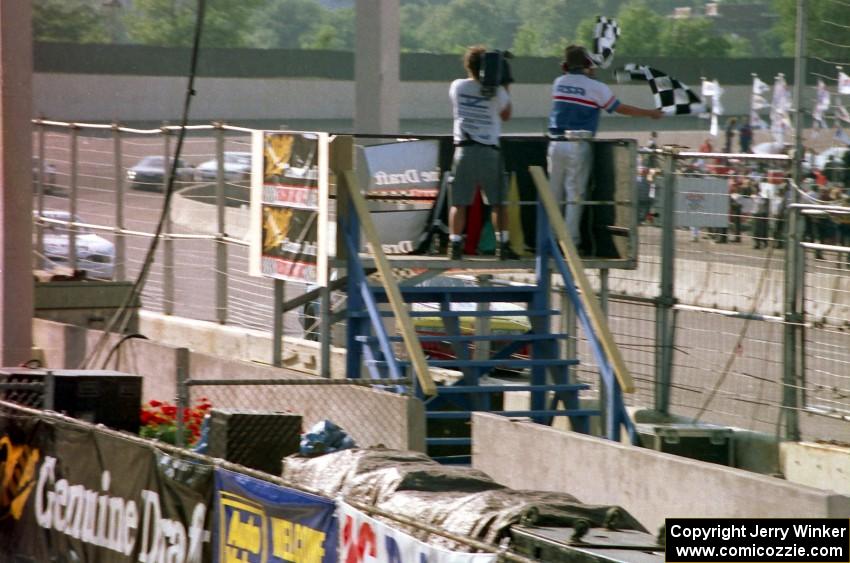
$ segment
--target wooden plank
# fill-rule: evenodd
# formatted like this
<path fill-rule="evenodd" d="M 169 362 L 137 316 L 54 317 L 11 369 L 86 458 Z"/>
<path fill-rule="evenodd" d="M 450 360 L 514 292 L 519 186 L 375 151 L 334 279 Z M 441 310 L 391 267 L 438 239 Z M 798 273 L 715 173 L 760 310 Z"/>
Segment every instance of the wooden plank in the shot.
<path fill-rule="evenodd" d="M 568 232 L 565 221 L 551 192 L 548 179 L 540 166 L 531 166 L 529 170 L 535 183 L 539 196 L 548 216 L 550 224 L 565 258 L 574 280 L 581 293 L 581 297 L 586 305 L 591 324 L 609 360 L 623 392 L 630 393 L 634 392 L 634 383 L 611 333 L 595 293 L 586 275 L 584 266 L 580 257 Z"/>
<path fill-rule="evenodd" d="M 381 247 L 374 224 L 369 213 L 365 200 L 359 190 L 353 171 L 347 170 L 343 174 L 352 205 L 359 219 L 361 228 L 374 257 L 376 267 L 380 275 L 398 326 L 403 338 L 404 344 L 423 392 L 426 396 L 432 396 L 437 394 L 436 386 L 432 378 L 420 343 L 413 324 L 401 295 L 399 287 L 395 280 L 391 266 Z"/>

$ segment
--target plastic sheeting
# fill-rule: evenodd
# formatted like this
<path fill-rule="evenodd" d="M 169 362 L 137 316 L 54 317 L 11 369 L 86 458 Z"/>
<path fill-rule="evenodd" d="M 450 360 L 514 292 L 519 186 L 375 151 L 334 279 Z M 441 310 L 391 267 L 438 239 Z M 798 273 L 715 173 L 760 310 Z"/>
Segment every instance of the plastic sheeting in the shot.
<path fill-rule="evenodd" d="M 637 520 L 619 507 L 587 505 L 569 494 L 552 492 L 514 490 L 504 487 L 479 470 L 456 466 L 444 466 L 417 452 L 373 448 L 347 450 L 314 458 L 291 456 L 284 459 L 283 478 L 329 495 L 377 507 L 387 512 L 432 525 L 452 533 L 497 545 L 509 532 L 513 524 L 572 528 L 579 520 L 591 527 L 604 527 L 607 519 L 616 512 L 616 528 L 646 532 Z M 465 547 L 423 531 L 406 528 L 408 532 L 422 540 L 456 549 Z"/>

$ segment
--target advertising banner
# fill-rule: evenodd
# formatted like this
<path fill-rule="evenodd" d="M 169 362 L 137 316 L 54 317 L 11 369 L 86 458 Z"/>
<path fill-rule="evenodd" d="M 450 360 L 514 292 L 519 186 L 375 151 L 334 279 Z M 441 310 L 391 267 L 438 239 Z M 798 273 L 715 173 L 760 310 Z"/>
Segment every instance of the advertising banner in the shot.
<path fill-rule="evenodd" d="M 225 470 L 220 469 L 215 472 L 217 511 L 215 519 L 213 539 L 215 556 L 214 562 L 221 563 L 335 563 L 337 559 L 337 544 L 338 538 L 335 502 L 326 499 Z"/>
<path fill-rule="evenodd" d="M 440 145 L 438 140 L 415 140 L 408 141 L 358 146 L 356 165 L 358 185 L 366 194 L 370 211 L 384 252 L 388 254 L 404 254 L 414 252 L 425 231 L 440 189 L 441 174 L 439 164 Z"/>
<path fill-rule="evenodd" d="M 351 563 L 494 563 L 497 559 L 495 554 L 468 553 L 452 551 L 424 543 L 409 535 L 367 515 L 345 503 L 339 502 L 340 531 L 340 561 Z"/>
<path fill-rule="evenodd" d="M 712 178 L 679 176 L 677 180 L 677 185 L 675 213 L 675 227 L 693 227 L 726 228 L 729 222 L 729 198 L 727 181 L 722 178 Z"/>
<path fill-rule="evenodd" d="M 0 560 L 30 561 L 121 562 L 146 562 L 201 563 L 210 559 L 208 509 L 212 496 L 212 467 L 184 461 L 159 453 L 153 448 L 118 437 L 59 422 L 45 422 L 29 415 L 0 416 L 0 475 L 4 476 L 0 503 Z"/>
<path fill-rule="evenodd" d="M 318 285 L 327 285 L 328 245 L 335 239 L 329 232 L 328 135 L 323 133 L 268 132 L 256 131 L 253 140 L 255 169 L 252 173 L 252 233 L 251 274 Z"/>

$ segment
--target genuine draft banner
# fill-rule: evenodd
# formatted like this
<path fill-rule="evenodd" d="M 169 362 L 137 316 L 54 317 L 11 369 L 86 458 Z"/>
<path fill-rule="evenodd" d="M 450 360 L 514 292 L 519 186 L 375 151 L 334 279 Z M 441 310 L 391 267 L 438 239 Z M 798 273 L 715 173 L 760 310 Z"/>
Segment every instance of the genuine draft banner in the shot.
<path fill-rule="evenodd" d="M 212 493 L 212 466 L 185 462 L 160 453 L 153 448 L 111 435 L 59 422 L 48 422 L 29 415 L 4 413 L 0 418 L 0 561 L 45 561 L 175 563 L 202 563 L 210 558 L 208 514 Z"/>
<path fill-rule="evenodd" d="M 335 563 L 337 559 L 337 524 L 334 501 L 279 486 L 230 471 L 220 469 L 215 472 L 217 511 L 214 526 L 215 562 L 222 563 Z"/>
<path fill-rule="evenodd" d="M 450 551 L 420 541 L 409 535 L 367 515 L 343 502 L 339 502 L 340 530 L 340 561 L 352 563 L 491 563 L 496 561 L 496 554 L 481 554 Z"/>

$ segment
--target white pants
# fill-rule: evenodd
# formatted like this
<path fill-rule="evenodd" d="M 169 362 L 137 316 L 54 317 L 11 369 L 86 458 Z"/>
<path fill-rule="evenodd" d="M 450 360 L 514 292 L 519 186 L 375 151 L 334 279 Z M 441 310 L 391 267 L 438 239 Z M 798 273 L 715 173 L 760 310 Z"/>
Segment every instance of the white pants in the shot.
<path fill-rule="evenodd" d="M 580 228 L 582 207 L 580 204 L 585 200 L 592 163 L 592 144 L 587 141 L 558 141 L 549 143 L 548 160 L 550 187 L 554 196 L 559 203 L 566 202 L 565 211 L 565 219 L 568 231 L 571 236 L 576 247 L 580 245 Z"/>

